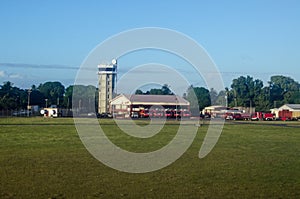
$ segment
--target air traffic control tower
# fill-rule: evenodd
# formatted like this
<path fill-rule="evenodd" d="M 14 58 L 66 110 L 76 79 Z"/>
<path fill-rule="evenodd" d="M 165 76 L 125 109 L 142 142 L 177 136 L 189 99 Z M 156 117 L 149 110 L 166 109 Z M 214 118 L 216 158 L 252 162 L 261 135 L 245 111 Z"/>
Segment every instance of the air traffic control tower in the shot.
<path fill-rule="evenodd" d="M 110 105 L 109 103 L 115 96 L 116 91 L 115 90 L 116 81 L 117 69 L 117 60 L 113 59 L 111 63 L 112 64 L 100 64 L 98 65 L 99 87 L 98 85 L 99 92 L 98 113 L 110 113 Z"/>

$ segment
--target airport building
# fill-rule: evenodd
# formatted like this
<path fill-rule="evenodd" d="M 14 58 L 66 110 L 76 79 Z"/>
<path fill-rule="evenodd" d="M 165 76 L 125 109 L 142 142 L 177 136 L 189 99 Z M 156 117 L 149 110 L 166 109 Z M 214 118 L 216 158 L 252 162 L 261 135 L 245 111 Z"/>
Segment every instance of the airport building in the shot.
<path fill-rule="evenodd" d="M 111 112 L 114 117 L 128 117 L 132 116 L 132 113 L 137 113 L 141 114 L 145 110 L 150 111 L 154 114 L 163 114 L 160 116 L 165 116 L 165 111 L 169 110 L 182 111 L 190 111 L 190 103 L 183 98 L 177 95 L 132 95 L 120 94 L 111 101 L 111 109 L 110 107 Z M 141 115 L 138 116 L 141 117 Z"/>

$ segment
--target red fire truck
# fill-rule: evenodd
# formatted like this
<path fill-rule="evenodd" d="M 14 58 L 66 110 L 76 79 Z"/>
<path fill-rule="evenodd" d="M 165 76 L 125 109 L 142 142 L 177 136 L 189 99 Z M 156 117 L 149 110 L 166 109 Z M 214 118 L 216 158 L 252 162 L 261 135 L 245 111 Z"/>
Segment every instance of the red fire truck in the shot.
<path fill-rule="evenodd" d="M 256 113 L 252 115 L 251 120 L 255 121 L 262 120 L 270 121 L 275 119 L 275 118 L 274 114 L 270 113 L 256 112 Z"/>

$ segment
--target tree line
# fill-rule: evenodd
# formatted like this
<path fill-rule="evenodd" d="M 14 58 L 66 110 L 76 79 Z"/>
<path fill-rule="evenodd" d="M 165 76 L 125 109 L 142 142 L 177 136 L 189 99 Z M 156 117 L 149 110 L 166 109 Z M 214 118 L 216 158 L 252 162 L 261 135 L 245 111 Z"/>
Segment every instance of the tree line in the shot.
<path fill-rule="evenodd" d="M 230 87 L 218 92 L 212 88 L 209 91 L 207 88 L 190 86 L 187 90 L 183 97 L 191 103 L 191 110 L 197 112 L 207 106 L 214 105 L 226 105 L 230 107 L 236 107 L 240 106 L 247 107 L 256 107 L 256 110 L 261 111 L 267 111 L 272 108 L 280 106 L 287 103 L 292 104 L 296 104 L 300 103 L 300 84 L 290 77 L 279 75 L 271 77 L 268 85 L 264 86 L 263 81 L 254 78 L 250 76 L 241 76 L 235 79 L 233 79 Z M 42 83 L 38 86 L 32 85 L 30 89 L 22 89 L 14 86 L 12 82 L 6 81 L 0 87 L 0 110 L 7 110 L 26 109 L 28 104 L 43 107 L 54 105 L 63 108 L 72 108 L 72 103 L 80 107 L 80 104 L 90 105 L 87 107 L 82 107 L 80 108 L 92 109 L 90 111 L 96 110 L 93 108 L 97 106 L 98 100 L 98 90 L 95 86 L 73 85 L 69 86 L 66 88 L 59 81 Z M 135 94 L 142 94 L 147 95 L 151 94 L 156 95 L 174 95 L 166 83 L 160 88 L 154 88 L 144 92 L 140 90 L 136 90 Z M 73 96 L 73 89 L 77 89 L 75 93 L 80 94 L 79 96 Z"/>
<path fill-rule="evenodd" d="M 71 85 L 66 88 L 59 82 L 48 82 L 38 85 L 40 86 L 33 85 L 28 89 L 23 89 L 13 86 L 13 83 L 8 81 L 3 83 L 0 87 L 0 110 L 14 110 L 27 109 L 27 105 L 37 105 L 40 107 L 48 107 L 51 105 L 55 105 L 58 107 L 71 109 L 73 103 L 80 104 L 87 104 L 89 103 L 82 100 L 89 100 L 91 103 L 95 101 L 95 98 L 98 98 L 97 88 L 93 86 L 75 85 Z M 76 93 L 81 93 L 81 96 L 73 96 L 73 90 L 77 88 Z M 94 111 L 89 106 L 90 111 Z"/>
<path fill-rule="evenodd" d="M 140 95 L 174 95 L 174 93 L 172 92 L 167 84 L 164 84 L 160 89 L 158 88 L 153 88 L 148 91 L 144 92 L 142 90 L 138 89 L 135 92 L 135 94 Z"/>
<path fill-rule="evenodd" d="M 273 108 L 277 108 L 285 104 L 300 104 L 300 84 L 296 81 L 290 77 L 279 75 L 275 75 L 277 76 L 272 76 L 268 82 L 268 85 L 264 86 L 263 81 L 249 76 L 241 76 L 235 79 L 233 79 L 230 88 L 226 87 L 225 90 L 218 92 L 213 89 L 213 88 L 209 90 L 205 88 L 201 87 L 196 87 L 195 89 L 192 85 L 187 91 L 186 98 L 190 101 L 191 105 L 191 109 L 195 108 L 195 104 L 198 103 L 200 111 L 206 106 L 215 105 L 222 105 L 230 107 L 255 107 L 257 111 L 261 111 L 266 112 Z M 191 91 L 194 91 L 198 99 L 192 99 Z"/>

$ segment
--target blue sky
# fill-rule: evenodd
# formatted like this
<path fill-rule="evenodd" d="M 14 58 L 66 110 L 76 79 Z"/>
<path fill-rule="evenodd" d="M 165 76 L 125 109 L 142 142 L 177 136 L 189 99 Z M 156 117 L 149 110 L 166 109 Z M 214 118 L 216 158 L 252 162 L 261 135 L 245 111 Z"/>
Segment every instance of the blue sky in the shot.
<path fill-rule="evenodd" d="M 272 75 L 281 74 L 289 76 L 300 82 L 299 62 L 300 58 L 300 1 L 287 0 L 215 1 L 204 1 L 200 0 L 190 1 L 159 0 L 145 1 L 130 0 L 126 1 L 117 0 L 103 1 L 22 1 L 12 0 L 0 2 L 0 82 L 10 81 L 23 88 L 48 81 L 60 81 L 66 86 L 73 84 L 77 69 L 92 49 L 109 37 L 132 28 L 153 27 L 169 28 L 183 33 L 194 39 L 205 48 L 218 67 L 224 80 L 225 86 L 230 86 L 231 80 L 242 75 L 250 75 L 266 82 Z M 119 69 L 126 69 L 135 62 L 130 62 L 135 59 L 133 54 L 119 61 Z M 191 75 L 191 83 L 197 86 L 203 86 L 202 81 Z M 152 53 L 151 61 L 164 59 L 163 55 L 153 55 Z M 187 76 L 193 72 L 187 72 Z"/>

